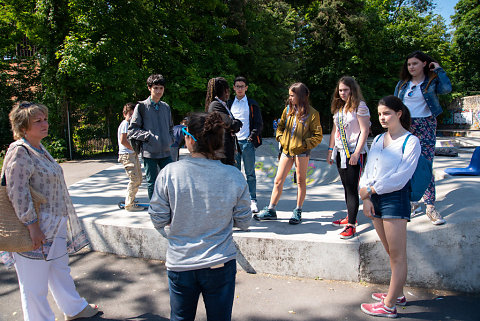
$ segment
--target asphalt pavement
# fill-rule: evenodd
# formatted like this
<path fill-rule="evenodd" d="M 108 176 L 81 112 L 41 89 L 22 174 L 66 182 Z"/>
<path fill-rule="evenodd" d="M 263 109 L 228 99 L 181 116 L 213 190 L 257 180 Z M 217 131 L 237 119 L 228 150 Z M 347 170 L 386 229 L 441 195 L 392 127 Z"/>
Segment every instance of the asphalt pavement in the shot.
<path fill-rule="evenodd" d="M 248 274 L 240 269 L 237 274 L 237 283 L 233 311 L 233 320 L 313 320 L 375 320 L 361 312 L 360 303 L 372 302 L 371 293 L 387 290 L 387 285 L 335 281 L 277 276 L 264 274 Z M 98 304 L 103 313 L 92 320 L 169 320 L 169 306 L 168 283 L 164 261 L 124 257 L 85 250 L 70 257 L 71 273 L 76 283 L 78 292 L 91 303 Z M 407 306 L 398 308 L 400 318 L 404 320 L 480 320 L 479 314 L 476 310 L 480 301 L 480 294 L 467 294 L 445 291 L 408 287 L 404 290 L 408 301 Z M 7 270 L 2 266 L 0 270 L 0 320 L 16 321 L 23 319 L 17 280 L 15 270 Z M 62 163 L 68 185 L 116 164 L 116 157 L 68 162 Z M 196 320 L 206 320 L 206 315 L 200 298 Z M 49 293 L 49 300 L 58 320 L 64 319 Z"/>

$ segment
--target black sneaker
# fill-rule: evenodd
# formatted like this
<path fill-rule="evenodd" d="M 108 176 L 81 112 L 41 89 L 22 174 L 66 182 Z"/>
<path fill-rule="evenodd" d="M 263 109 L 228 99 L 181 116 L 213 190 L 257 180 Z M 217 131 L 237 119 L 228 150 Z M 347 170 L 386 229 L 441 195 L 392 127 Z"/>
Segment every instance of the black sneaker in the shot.
<path fill-rule="evenodd" d="M 269 209 L 268 206 L 267 206 L 258 213 L 259 214 L 254 214 L 253 217 L 254 219 L 259 221 L 264 220 L 275 220 L 277 219 L 276 210 L 274 209 Z"/>
<path fill-rule="evenodd" d="M 302 210 L 300 209 L 294 209 L 293 212 L 293 214 L 290 220 L 289 219 L 289 224 L 295 225 L 301 223 L 302 218 L 301 217 Z"/>

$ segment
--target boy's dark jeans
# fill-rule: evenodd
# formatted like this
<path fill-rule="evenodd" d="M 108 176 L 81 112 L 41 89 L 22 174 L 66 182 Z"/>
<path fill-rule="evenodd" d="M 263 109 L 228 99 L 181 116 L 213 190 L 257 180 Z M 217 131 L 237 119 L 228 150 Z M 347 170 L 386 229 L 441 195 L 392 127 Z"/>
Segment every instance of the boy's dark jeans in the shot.
<path fill-rule="evenodd" d="M 146 177 L 147 184 L 148 194 L 149 199 L 151 199 L 153 194 L 155 183 L 157 177 L 159 172 L 168 164 L 172 162 L 172 160 L 170 156 L 163 158 L 149 158 L 143 157 Z"/>

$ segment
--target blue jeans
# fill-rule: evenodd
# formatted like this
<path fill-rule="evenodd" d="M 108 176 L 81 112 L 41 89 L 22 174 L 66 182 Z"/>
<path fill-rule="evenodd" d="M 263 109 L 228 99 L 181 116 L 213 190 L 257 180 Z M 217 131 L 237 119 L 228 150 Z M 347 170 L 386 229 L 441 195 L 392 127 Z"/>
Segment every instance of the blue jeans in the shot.
<path fill-rule="evenodd" d="M 170 304 L 171 308 L 170 321 L 193 321 L 195 318 L 199 296 L 201 292 L 202 294 L 207 314 L 207 321 L 224 321 L 231 320 L 231 316 L 233 304 L 235 287 L 236 265 L 236 259 L 227 262 L 223 267 L 214 269 L 208 268 L 181 272 L 167 271 L 169 283 Z"/>
<path fill-rule="evenodd" d="M 153 194 L 155 183 L 157 177 L 159 172 L 168 164 L 172 162 L 172 160 L 170 156 L 163 158 L 149 158 L 143 157 L 146 177 L 147 184 L 148 194 L 149 199 L 151 199 Z"/>
<path fill-rule="evenodd" d="M 256 200 L 256 186 L 255 163 L 255 148 L 252 142 L 245 140 L 239 140 L 238 142 L 242 153 L 236 153 L 235 158 L 236 163 L 235 166 L 241 171 L 241 161 L 243 158 L 244 167 L 251 200 Z"/>

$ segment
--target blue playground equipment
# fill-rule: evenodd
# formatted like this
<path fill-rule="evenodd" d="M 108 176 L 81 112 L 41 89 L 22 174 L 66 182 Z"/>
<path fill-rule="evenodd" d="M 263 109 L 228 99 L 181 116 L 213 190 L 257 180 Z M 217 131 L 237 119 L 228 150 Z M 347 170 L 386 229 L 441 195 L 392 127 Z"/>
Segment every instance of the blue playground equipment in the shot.
<path fill-rule="evenodd" d="M 476 147 L 472 156 L 469 166 L 466 168 L 448 168 L 444 170 L 447 174 L 452 175 L 461 175 L 476 176 L 480 176 L 480 147 Z"/>

